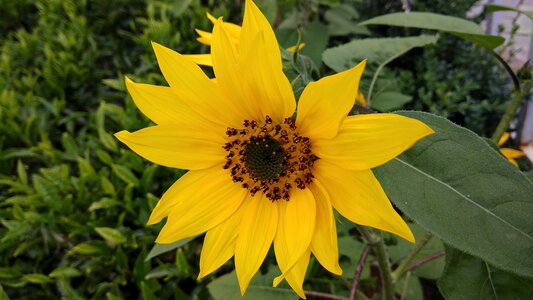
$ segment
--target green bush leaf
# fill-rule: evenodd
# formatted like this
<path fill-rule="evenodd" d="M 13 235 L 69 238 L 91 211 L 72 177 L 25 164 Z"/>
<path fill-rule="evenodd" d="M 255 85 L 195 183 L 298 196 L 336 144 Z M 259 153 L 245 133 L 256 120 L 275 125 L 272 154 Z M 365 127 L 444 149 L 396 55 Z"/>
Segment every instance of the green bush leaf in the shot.
<path fill-rule="evenodd" d="M 101 237 L 110 242 L 114 244 L 121 244 L 126 242 L 126 237 L 118 230 L 113 228 L 105 227 L 99 227 L 95 228 L 95 230 Z"/>
<path fill-rule="evenodd" d="M 169 244 L 155 244 L 148 254 L 145 259 L 145 261 L 147 261 L 159 255 L 167 252 L 181 247 L 189 242 L 195 238 L 196 236 L 188 238 Z"/>
<path fill-rule="evenodd" d="M 438 37 L 429 35 L 419 35 L 421 36 L 409 37 L 383 38 L 372 38 L 355 40 L 343 45 L 326 49 L 323 54 L 322 58 L 325 64 L 332 69 L 338 72 L 351 68 L 363 59 L 368 59 L 369 63 L 380 65 L 384 64 L 393 59 L 402 55 L 413 48 L 419 47 L 423 47 L 427 45 L 436 43 Z"/>
<path fill-rule="evenodd" d="M 53 277 L 52 278 L 56 277 L 60 277 L 67 278 L 76 277 L 81 275 L 81 272 L 75 268 L 71 267 L 58 267 L 49 274 L 49 277 Z"/>
<path fill-rule="evenodd" d="M 404 213 L 445 242 L 459 249 L 477 256 L 500 268 L 528 276 L 533 276 L 533 257 L 531 253 L 533 246 L 533 185 L 519 170 L 510 164 L 481 138 L 467 129 L 460 127 L 445 119 L 431 114 L 418 112 L 403 112 L 399 114 L 421 120 L 435 130 L 436 134 L 422 140 L 406 153 L 375 170 L 376 174 L 390 198 Z"/>
<path fill-rule="evenodd" d="M 511 273 L 500 270 L 490 265 L 486 262 L 480 259 L 455 249 L 447 245 L 446 250 L 446 266 L 444 274 L 438 281 L 438 286 L 443 296 L 447 299 L 461 300 L 480 299 L 488 300 L 497 299 L 530 299 L 533 294 L 533 280 L 517 276 Z"/>
<path fill-rule="evenodd" d="M 388 112 L 399 109 L 405 104 L 412 100 L 412 96 L 406 95 L 398 92 L 392 91 L 385 91 L 378 94 L 372 99 L 371 106 L 372 108 L 381 112 Z"/>
<path fill-rule="evenodd" d="M 258 272 L 252 280 L 244 296 L 242 298 L 241 296 L 237 279 L 235 272 L 230 273 L 213 280 L 208 286 L 209 291 L 215 300 L 251 299 L 265 299 L 278 300 L 299 299 L 291 289 L 282 287 L 272 288 L 272 281 L 276 275 L 271 271 L 264 275 L 263 275 Z"/>
<path fill-rule="evenodd" d="M 444 31 L 470 41 L 480 46 L 491 50 L 502 44 L 506 40 L 502 37 L 498 36 L 486 35 L 481 27 L 477 24 L 467 20 L 455 17 L 425 12 L 411 12 L 407 13 L 394 13 L 380 16 L 364 21 L 358 25 L 384 25 L 406 27 Z"/>
<path fill-rule="evenodd" d="M 4 290 L 1 284 L 0 285 L 0 300 L 8 300 L 10 299 L 6 292 Z"/>
<path fill-rule="evenodd" d="M 89 241 L 91 242 L 86 242 L 78 244 L 71 249 L 69 253 L 71 254 L 92 255 L 104 254 L 108 253 L 112 250 L 102 242 L 94 241 Z"/>
<path fill-rule="evenodd" d="M 138 186 L 139 185 L 139 181 L 136 176 L 132 173 L 130 169 L 121 165 L 113 164 L 112 167 L 113 172 L 121 179 L 126 182 L 126 183 L 131 184 L 134 186 Z"/>
<path fill-rule="evenodd" d="M 29 282 L 37 284 L 45 284 L 55 282 L 47 276 L 43 274 L 35 273 L 31 274 L 27 274 L 22 277 Z"/>

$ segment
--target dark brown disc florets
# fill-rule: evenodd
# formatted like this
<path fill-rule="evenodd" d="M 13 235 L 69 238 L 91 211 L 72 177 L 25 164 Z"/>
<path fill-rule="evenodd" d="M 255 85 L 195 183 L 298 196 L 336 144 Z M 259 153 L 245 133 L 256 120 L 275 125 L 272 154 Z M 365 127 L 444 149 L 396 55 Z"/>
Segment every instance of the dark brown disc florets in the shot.
<path fill-rule="evenodd" d="M 265 121 L 260 123 L 253 120 L 245 120 L 243 124 L 244 128 L 228 128 L 226 132 L 229 141 L 222 147 L 228 152 L 224 169 L 229 169 L 234 182 L 240 182 L 243 188 L 248 189 L 252 196 L 261 190 L 267 198 L 273 201 L 282 199 L 289 200 L 292 187 L 303 189 L 312 182 L 313 176 L 311 171 L 314 163 L 318 158 L 312 152 L 309 138 L 297 134 L 294 121 L 287 117 L 282 124 L 273 124 L 273 120 L 267 115 Z"/>

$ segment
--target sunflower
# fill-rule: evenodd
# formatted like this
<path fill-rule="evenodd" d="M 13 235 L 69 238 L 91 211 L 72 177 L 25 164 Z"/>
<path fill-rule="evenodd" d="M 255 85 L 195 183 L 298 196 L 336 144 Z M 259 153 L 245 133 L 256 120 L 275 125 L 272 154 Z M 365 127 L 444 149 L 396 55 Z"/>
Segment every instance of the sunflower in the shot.
<path fill-rule="evenodd" d="M 511 135 L 507 132 L 505 132 L 500 139 L 498 143 L 499 148 L 500 146 L 500 151 L 508 161 L 512 164 L 517 167 L 519 167 L 518 162 L 517 164 L 516 158 L 522 157 L 525 156 L 525 153 L 519 150 L 514 149 L 510 148 L 502 148 L 501 146 L 505 144 Z"/>
<path fill-rule="evenodd" d="M 242 29 L 239 25 L 227 22 L 221 21 L 221 25 L 225 30 L 228 35 L 231 42 L 237 49 L 239 46 L 240 34 Z M 199 65 L 212 66 L 211 54 L 190 54 L 184 56 L 190 59 Z M 199 36 L 196 41 L 208 46 L 211 46 L 212 38 L 212 33 L 198 29 L 195 29 Z M 293 53 L 299 51 L 305 47 L 305 43 L 300 43 L 285 49 L 289 52 Z M 217 18 L 216 18 L 207 11 L 206 15 L 213 25 L 217 22 Z"/>
<path fill-rule="evenodd" d="M 353 222 L 391 232 L 413 242 L 414 238 L 408 226 L 395 211 L 371 169 L 388 161 L 410 147 L 417 141 L 433 132 L 429 127 L 417 120 L 393 114 L 379 114 L 348 116 L 358 94 L 358 84 L 365 65 L 364 61 L 351 69 L 308 84 L 299 99 L 298 108 L 289 82 L 282 71 L 280 50 L 272 28 L 253 2 L 248 0 L 238 44 L 221 19 L 216 20 L 212 34 L 210 57 L 216 79 L 209 79 L 195 62 L 166 47 L 152 43 L 158 63 L 169 87 L 135 83 L 126 77 L 127 88 L 138 108 L 157 125 L 134 132 L 122 131 L 115 136 L 135 152 L 154 163 L 169 167 L 190 170 L 165 192 L 150 216 L 148 224 L 155 224 L 166 218 L 166 222 L 155 243 L 170 243 L 206 232 L 200 260 L 200 278 L 210 274 L 233 257 L 242 295 L 265 258 L 272 244 L 281 274 L 274 281 L 274 286 L 285 279 L 300 297 L 305 298 L 302 286 L 311 252 L 326 269 L 335 274 L 342 274 L 338 261 L 336 226 L 333 208 Z"/>

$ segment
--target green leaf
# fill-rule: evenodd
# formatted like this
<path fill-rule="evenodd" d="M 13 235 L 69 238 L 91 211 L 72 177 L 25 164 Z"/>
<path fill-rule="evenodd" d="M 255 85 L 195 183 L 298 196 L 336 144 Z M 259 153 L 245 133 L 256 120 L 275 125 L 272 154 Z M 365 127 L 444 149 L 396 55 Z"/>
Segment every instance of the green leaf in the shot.
<path fill-rule="evenodd" d="M 529 178 L 529 180 L 533 182 L 533 170 L 529 170 L 531 171 L 528 171 L 523 174 L 527 175 L 525 176 Z"/>
<path fill-rule="evenodd" d="M 113 164 L 112 167 L 113 172 L 121 179 L 126 182 L 126 183 L 131 184 L 134 186 L 138 186 L 139 185 L 139 181 L 136 176 L 132 173 L 130 169 L 121 165 Z"/>
<path fill-rule="evenodd" d="M 446 299 L 462 300 L 479 299 L 490 300 L 495 299 L 530 299 L 533 294 L 533 279 L 520 277 L 514 274 L 497 269 L 486 262 L 480 259 L 455 249 L 447 245 L 446 250 L 446 266 L 444 274 L 437 282 L 440 291 Z"/>
<path fill-rule="evenodd" d="M 423 47 L 427 45 L 436 43 L 438 37 L 429 35 L 419 35 L 421 36 L 397 38 L 372 38 L 355 40 L 343 45 L 331 48 L 325 50 L 322 57 L 325 64 L 332 69 L 338 72 L 351 68 L 364 59 L 368 59 L 369 63 L 380 65 L 385 64 L 389 61 L 402 55 L 413 48 L 419 47 Z"/>
<path fill-rule="evenodd" d="M 169 251 L 174 250 L 183 246 L 195 238 L 196 236 L 188 238 L 169 244 L 154 244 L 153 248 L 150 251 L 145 259 L 145 261 L 147 261 L 161 254 L 165 253 Z"/>
<path fill-rule="evenodd" d="M 357 26 L 357 19 L 359 19 L 359 14 L 356 9 L 352 5 L 346 4 L 341 4 L 330 9 L 325 12 L 324 17 L 328 24 L 328 30 L 329 34 L 335 36 L 353 34 L 369 35 L 370 33 L 366 28 L 361 26 Z"/>
<path fill-rule="evenodd" d="M 502 37 L 498 36 L 486 35 L 481 27 L 477 24 L 467 20 L 455 17 L 432 13 L 422 12 L 410 12 L 408 13 L 394 13 L 376 17 L 365 21 L 359 24 L 360 26 L 365 25 L 384 25 L 406 27 L 435 30 L 446 32 L 470 41 L 480 46 L 491 50 L 502 44 L 506 40 Z"/>
<path fill-rule="evenodd" d="M 102 198 L 102 199 L 96 202 L 93 202 L 90 206 L 88 210 L 90 211 L 94 211 L 100 209 L 104 209 L 119 205 L 120 205 L 120 202 L 114 199 L 110 198 Z"/>
<path fill-rule="evenodd" d="M 298 52 L 309 57 L 313 61 L 316 66 L 320 66 L 321 62 L 321 56 L 327 45 L 329 37 L 327 27 L 320 22 L 315 21 L 308 24 L 301 29 L 301 42 L 306 45 Z M 298 41 L 298 30 L 294 28 L 281 28 L 276 31 L 276 36 L 281 46 L 285 49 L 296 45 Z"/>
<path fill-rule="evenodd" d="M 15 269 L 17 268 L 0 267 L 0 279 L 14 279 L 21 276 L 22 275 L 19 270 Z"/>
<path fill-rule="evenodd" d="M 24 165 L 21 160 L 18 160 L 17 163 L 17 170 L 18 176 L 22 184 L 27 185 L 28 185 L 28 176 Z"/>
<path fill-rule="evenodd" d="M 100 179 L 101 187 L 104 193 L 105 193 L 108 195 L 114 196 L 116 193 L 116 191 L 113 184 L 109 180 L 107 177 L 102 176 Z"/>
<path fill-rule="evenodd" d="M 49 274 L 49 277 L 55 278 L 56 277 L 61 277 L 66 278 L 77 277 L 81 275 L 81 272 L 75 268 L 71 267 L 59 267 L 55 269 Z"/>
<path fill-rule="evenodd" d="M 492 13 L 498 11 L 513 11 L 524 14 L 525 15 L 531 20 L 533 21 L 533 11 L 527 11 L 519 10 L 519 9 L 507 6 L 494 4 L 487 4 L 485 8 L 487 13 Z"/>
<path fill-rule="evenodd" d="M 4 290 L 1 284 L 0 285 L 0 300 L 10 300 L 9 296 L 7 294 Z"/>
<path fill-rule="evenodd" d="M 53 283 L 54 281 L 47 276 L 43 274 L 35 273 L 31 274 L 27 274 L 22 277 L 30 283 L 41 284 Z"/>
<path fill-rule="evenodd" d="M 101 128 L 99 128 L 98 131 L 98 135 L 101 142 L 104 147 L 113 152 L 116 152 L 118 148 L 117 147 L 117 143 L 115 138 Z"/>
<path fill-rule="evenodd" d="M 101 237 L 110 242 L 114 244 L 121 244 L 126 242 L 126 237 L 118 230 L 113 228 L 105 227 L 99 227 L 95 228 L 95 230 Z"/>
<path fill-rule="evenodd" d="M 374 170 L 389 197 L 400 210 L 443 241 L 457 248 L 482 258 L 497 267 L 527 276 L 533 276 L 533 257 L 530 252 L 533 247 L 533 196 L 533 184 L 516 168 L 510 164 L 481 138 L 467 129 L 460 127 L 445 119 L 431 114 L 419 112 L 401 112 L 400 114 L 420 120 L 430 126 L 436 133 L 420 141 L 408 151 L 384 165 Z"/>
<path fill-rule="evenodd" d="M 385 91 L 378 94 L 372 99 L 371 106 L 372 108 L 381 112 L 388 112 L 399 109 L 404 105 L 412 100 L 411 96 L 403 94 L 399 92 L 391 91 Z"/>
<path fill-rule="evenodd" d="M 71 254 L 91 255 L 95 255 L 108 253 L 112 250 L 102 242 L 94 241 L 90 241 L 92 242 L 86 242 L 78 244 L 72 248 L 69 252 Z"/>
<path fill-rule="evenodd" d="M 264 275 L 259 272 L 253 278 L 244 296 L 241 296 L 237 279 L 235 272 L 231 272 L 212 281 L 208 286 L 209 291 L 215 300 L 251 299 L 265 299 L 278 300 L 299 299 L 291 289 L 282 287 L 272 288 L 272 282 L 276 274 L 272 270 Z"/>
<path fill-rule="evenodd" d="M 147 300 L 157 300 L 159 299 L 145 282 L 141 282 L 141 289 L 142 299 Z"/>

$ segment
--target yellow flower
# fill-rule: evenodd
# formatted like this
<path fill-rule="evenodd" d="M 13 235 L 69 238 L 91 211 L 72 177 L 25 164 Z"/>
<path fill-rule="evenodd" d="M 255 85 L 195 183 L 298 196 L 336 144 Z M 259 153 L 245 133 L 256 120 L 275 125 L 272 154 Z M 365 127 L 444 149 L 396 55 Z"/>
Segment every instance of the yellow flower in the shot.
<path fill-rule="evenodd" d="M 234 47 L 239 48 L 239 43 L 241 30 L 241 26 L 232 23 L 221 21 L 221 26 L 224 27 L 224 31 L 228 34 L 229 39 L 234 46 Z M 212 66 L 211 54 L 192 54 L 188 55 L 183 55 L 190 59 L 199 65 Z M 211 46 L 212 38 L 212 33 L 197 29 L 196 28 L 196 32 L 198 33 L 199 37 L 197 41 L 207 46 Z M 287 48 L 287 51 L 294 53 L 294 52 L 299 51 L 305 47 L 305 43 L 300 43 L 300 44 Z M 214 16 L 207 12 L 206 14 L 208 19 L 214 24 L 216 24 L 217 20 Z"/>
<path fill-rule="evenodd" d="M 524 152 L 515 149 L 509 148 L 500 148 L 500 152 L 505 156 L 510 163 L 517 167 L 519 167 L 517 162 L 515 159 L 520 157 L 525 156 Z M 501 147 L 509 139 L 510 135 L 508 132 L 505 132 L 500 139 L 497 146 Z"/>
<path fill-rule="evenodd" d="M 152 43 L 161 70 L 170 87 L 136 83 L 126 78 L 127 88 L 138 108 L 157 125 L 134 132 L 120 131 L 116 137 L 141 156 L 159 165 L 190 170 L 166 191 L 150 216 L 148 224 L 156 224 L 166 217 L 166 223 L 157 238 L 156 243 L 170 243 L 206 232 L 200 260 L 199 279 L 216 270 L 233 256 L 241 293 L 245 292 L 250 281 L 259 268 L 272 243 L 281 275 L 274 280 L 275 286 L 284 278 L 300 297 L 305 298 L 302 286 L 311 252 L 329 272 L 340 275 L 334 209 L 353 222 L 391 232 L 413 242 L 414 238 L 408 226 L 395 211 L 371 169 L 393 158 L 433 131 L 420 121 L 393 114 L 379 114 L 347 116 L 358 94 L 358 86 L 365 62 L 345 71 L 309 84 L 302 93 L 297 106 L 290 84 L 283 72 L 279 47 L 270 25 L 253 2 L 248 0 L 238 44 L 222 19 L 216 20 L 211 39 L 211 56 L 216 80 L 209 79 L 197 64 L 166 47 Z"/>

